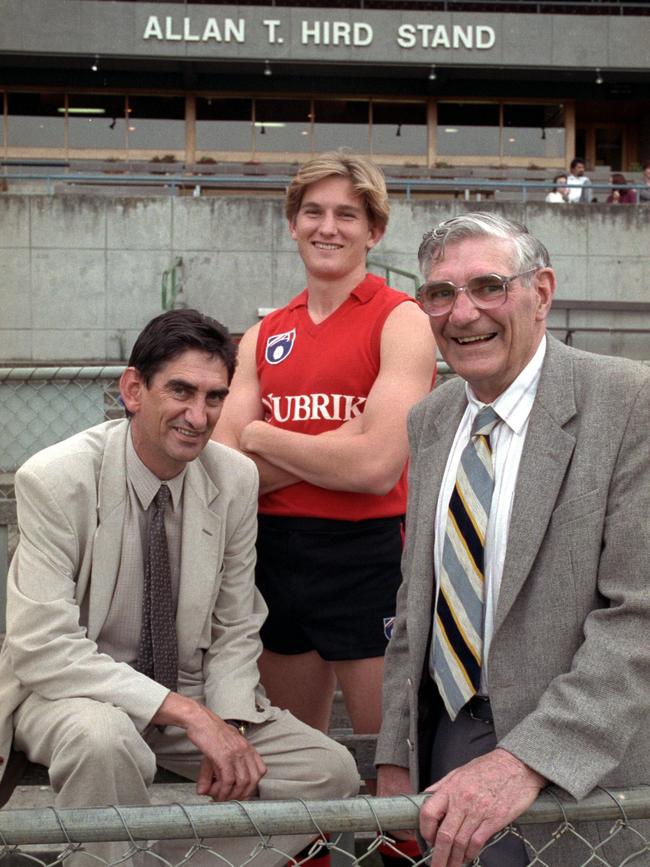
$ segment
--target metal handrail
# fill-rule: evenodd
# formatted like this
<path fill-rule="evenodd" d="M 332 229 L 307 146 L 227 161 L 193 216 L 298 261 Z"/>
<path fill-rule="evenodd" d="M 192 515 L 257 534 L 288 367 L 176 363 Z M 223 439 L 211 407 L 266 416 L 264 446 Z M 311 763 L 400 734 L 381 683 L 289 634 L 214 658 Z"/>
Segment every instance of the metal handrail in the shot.
<path fill-rule="evenodd" d="M 73 173 L 51 172 L 43 173 L 5 171 L 2 177 L 13 182 L 40 181 L 47 185 L 48 194 L 52 194 L 54 183 L 112 186 L 153 186 L 168 190 L 171 194 L 176 195 L 180 188 L 239 188 L 243 190 L 259 188 L 285 189 L 293 178 L 287 175 L 200 175 L 176 173 L 165 174 L 153 173 L 123 174 L 118 175 L 90 172 L 77 172 Z M 478 193 L 505 190 L 520 190 L 525 202 L 529 191 L 548 191 L 554 186 L 552 180 L 500 179 L 489 179 L 458 176 L 452 178 L 429 177 L 425 178 L 389 177 L 385 180 L 389 190 L 405 192 L 408 201 L 412 192 L 433 192 L 437 190 L 448 192 L 465 192 L 466 199 L 472 190 Z M 622 185 L 612 184 L 608 182 L 591 181 L 589 187 L 592 192 L 600 190 L 610 192 L 616 189 L 646 190 L 649 186 L 642 182 L 632 182 Z M 566 187 L 582 187 L 575 183 L 566 183 Z M 637 205 L 647 204 L 637 200 Z"/>
<path fill-rule="evenodd" d="M 384 831 L 417 828 L 419 811 L 428 794 L 385 798 L 360 797 L 342 800 L 304 801 L 300 800 L 231 802 L 204 804 L 141 806 L 97 807 L 0 811 L 0 833 L 5 844 L 87 842 L 101 840 L 122 841 L 156 839 L 185 839 L 209 837 L 257 836 L 277 833 L 296 834 L 319 832 L 376 831 L 379 827 Z M 647 818 L 650 814 L 650 786 L 639 786 L 622 789 L 597 789 L 578 802 L 551 792 L 542 792 L 534 803 L 517 820 L 519 825 L 564 822 Z"/>

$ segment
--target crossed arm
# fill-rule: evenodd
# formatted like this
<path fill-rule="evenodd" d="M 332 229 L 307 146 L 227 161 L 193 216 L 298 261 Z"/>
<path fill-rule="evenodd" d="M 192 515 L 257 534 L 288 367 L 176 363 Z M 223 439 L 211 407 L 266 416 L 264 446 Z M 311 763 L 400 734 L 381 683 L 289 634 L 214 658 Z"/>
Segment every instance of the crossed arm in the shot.
<path fill-rule="evenodd" d="M 435 366 L 435 346 L 427 318 L 415 304 L 405 303 L 395 308 L 387 319 L 382 332 L 380 353 L 380 370 L 368 397 L 362 414 L 334 430 L 314 436 L 281 429 L 265 422 L 257 375 L 255 353 L 259 325 L 248 331 L 241 342 L 238 370 L 215 433 L 215 439 L 243 451 L 254 460 L 260 473 L 260 490 L 263 494 L 303 480 L 330 490 L 363 492 L 381 495 L 391 490 L 401 475 L 408 453 L 406 416 L 410 407 L 430 390 Z"/>

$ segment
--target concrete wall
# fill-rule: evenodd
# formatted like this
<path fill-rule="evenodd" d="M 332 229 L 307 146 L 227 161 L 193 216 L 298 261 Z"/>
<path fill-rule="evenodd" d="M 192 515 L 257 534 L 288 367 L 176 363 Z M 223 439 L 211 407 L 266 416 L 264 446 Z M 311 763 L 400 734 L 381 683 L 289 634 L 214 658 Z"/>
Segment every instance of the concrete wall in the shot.
<path fill-rule="evenodd" d="M 115 361 L 125 358 L 139 329 L 161 309 L 161 275 L 177 255 L 183 257 L 185 301 L 217 317 L 238 333 L 257 321 L 257 308 L 280 306 L 303 287 L 303 270 L 286 226 L 281 198 L 234 196 L 208 198 L 4 195 L 0 196 L 0 365 L 14 362 Z M 509 217 L 522 220 L 548 245 L 558 274 L 560 298 L 650 301 L 650 206 L 559 206 L 536 203 L 525 205 L 512 202 L 491 206 Z M 373 255 L 408 271 L 417 271 L 416 252 L 422 233 L 436 222 L 466 209 L 465 203 L 394 201 L 388 233 Z M 650 359 L 650 336 L 577 337 L 574 345 Z M 592 315 L 579 320 L 574 313 L 574 324 L 650 326 L 650 318 Z M 412 284 L 393 279 L 393 285 L 412 291 Z M 558 311 L 552 321 L 563 322 Z"/>

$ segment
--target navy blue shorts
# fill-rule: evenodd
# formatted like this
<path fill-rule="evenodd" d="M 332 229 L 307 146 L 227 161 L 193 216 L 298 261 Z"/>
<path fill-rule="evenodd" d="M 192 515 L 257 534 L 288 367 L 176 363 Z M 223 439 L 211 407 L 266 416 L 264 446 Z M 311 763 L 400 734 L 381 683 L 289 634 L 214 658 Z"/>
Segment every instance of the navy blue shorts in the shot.
<path fill-rule="evenodd" d="M 401 579 L 400 567 L 403 520 L 402 516 L 364 520 L 359 522 L 260 515 L 257 545 L 256 583 L 269 608 L 269 615 L 260 632 L 264 647 L 279 654 L 294 655 L 316 650 L 323 659 L 330 661 L 371 658 L 384 655 L 395 612 L 395 598 Z"/>

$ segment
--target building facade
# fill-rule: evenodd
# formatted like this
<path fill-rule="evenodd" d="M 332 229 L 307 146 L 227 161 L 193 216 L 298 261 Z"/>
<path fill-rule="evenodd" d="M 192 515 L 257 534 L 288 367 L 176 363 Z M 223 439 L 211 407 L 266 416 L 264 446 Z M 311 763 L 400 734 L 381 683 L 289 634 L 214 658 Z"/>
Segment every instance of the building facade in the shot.
<path fill-rule="evenodd" d="M 230 5 L 198 2 L 131 2 L 127 0 L 0 0 L 0 157 L 6 162 L 98 160 L 194 163 L 298 163 L 316 152 L 342 146 L 371 155 L 384 166 L 428 169 L 470 166 L 561 169 L 577 154 L 590 165 L 630 172 L 650 157 L 650 115 L 648 53 L 650 22 L 648 3 L 529 0 L 503 0 L 493 3 L 470 0 L 330 0 Z"/>

